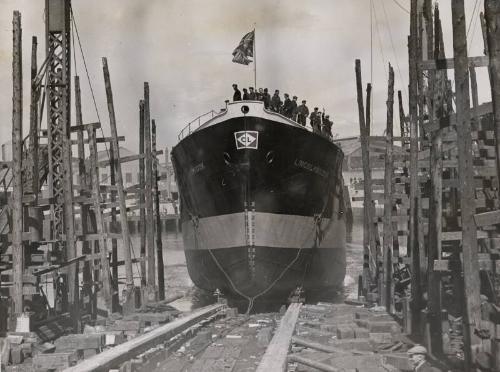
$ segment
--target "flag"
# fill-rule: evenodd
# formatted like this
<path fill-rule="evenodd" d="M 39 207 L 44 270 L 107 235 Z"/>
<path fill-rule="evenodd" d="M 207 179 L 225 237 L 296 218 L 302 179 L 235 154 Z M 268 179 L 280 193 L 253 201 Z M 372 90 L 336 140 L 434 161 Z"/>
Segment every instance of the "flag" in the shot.
<path fill-rule="evenodd" d="M 255 30 L 246 34 L 241 40 L 238 46 L 234 49 L 233 54 L 232 52 L 233 57 L 232 61 L 236 63 L 247 65 L 253 61 L 247 58 L 249 57 L 253 58 L 254 38 L 254 34 Z"/>

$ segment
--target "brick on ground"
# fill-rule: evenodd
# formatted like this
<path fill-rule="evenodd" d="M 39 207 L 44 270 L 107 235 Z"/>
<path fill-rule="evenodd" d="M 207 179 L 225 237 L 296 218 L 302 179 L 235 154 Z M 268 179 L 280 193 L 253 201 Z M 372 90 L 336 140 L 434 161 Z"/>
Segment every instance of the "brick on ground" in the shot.
<path fill-rule="evenodd" d="M 372 351 L 373 347 L 368 339 L 349 339 L 345 340 L 331 340 L 328 344 L 334 347 L 348 351 L 351 350 L 368 351 Z"/>
<path fill-rule="evenodd" d="M 355 338 L 358 339 L 369 338 L 369 332 L 367 329 L 359 327 L 353 327 Z"/>
<path fill-rule="evenodd" d="M 63 336 L 58 339 L 54 342 L 57 351 L 81 350 L 92 349 L 100 349 L 104 344 L 104 338 L 103 334 L 73 334 L 71 335 Z"/>
<path fill-rule="evenodd" d="M 109 328 L 110 330 L 117 331 L 135 332 L 139 333 L 139 332 L 141 328 L 140 321 L 136 320 L 116 320 Z"/>
<path fill-rule="evenodd" d="M 393 335 L 390 333 L 386 332 L 382 332 L 376 333 L 378 332 L 370 332 L 369 337 L 370 340 L 377 344 L 389 344 L 393 342 Z"/>
<path fill-rule="evenodd" d="M 401 328 L 397 322 L 393 320 L 391 321 L 370 321 L 368 325 L 368 329 L 370 332 L 377 333 L 381 333 L 385 332 L 393 334 L 397 334 L 401 332 Z"/>
<path fill-rule="evenodd" d="M 361 356 L 357 355 L 346 355 L 344 356 L 336 356 L 324 361 L 323 362 L 341 370 L 355 370 L 358 372 L 388 372 L 383 366 L 382 357 L 378 355 L 366 355 Z"/>
<path fill-rule="evenodd" d="M 58 353 L 46 354 L 38 354 L 34 356 L 33 361 L 33 366 L 36 371 L 42 371 L 54 369 L 60 369 L 67 368 L 77 363 L 77 356 L 76 352 L 56 352 Z"/>
<path fill-rule="evenodd" d="M 342 326 L 337 328 L 337 339 L 341 340 L 344 339 L 351 339 L 355 338 L 355 335 L 354 330 L 352 327 Z"/>
<path fill-rule="evenodd" d="M 394 353 L 392 354 L 388 354 L 383 356 L 384 363 L 389 364 L 395 367 L 399 370 L 404 371 L 413 371 L 414 369 L 410 360 L 407 354 L 405 353 Z"/>
<path fill-rule="evenodd" d="M 18 345 L 15 344 L 11 345 L 10 356 L 11 363 L 15 365 L 20 364 L 24 361 L 24 356 L 23 354 L 21 345 L 17 344 Z"/>

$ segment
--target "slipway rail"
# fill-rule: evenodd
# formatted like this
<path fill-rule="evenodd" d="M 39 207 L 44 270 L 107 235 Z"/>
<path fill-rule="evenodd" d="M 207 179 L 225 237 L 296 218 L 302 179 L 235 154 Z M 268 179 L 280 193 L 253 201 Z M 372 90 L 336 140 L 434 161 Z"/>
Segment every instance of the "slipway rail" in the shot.
<path fill-rule="evenodd" d="M 279 327 L 268 347 L 256 371 L 256 372 L 281 371 L 285 371 L 287 360 L 292 338 L 302 305 L 301 303 L 291 303 L 282 319 Z"/>
<path fill-rule="evenodd" d="M 143 335 L 103 352 L 83 361 L 82 363 L 67 369 L 64 371 L 71 372 L 93 372 L 106 371 L 123 363 L 129 360 L 159 344 L 166 341 L 199 322 L 225 309 L 226 305 L 222 304 L 215 304 L 196 310 L 185 316 L 177 319 L 169 323 Z"/>

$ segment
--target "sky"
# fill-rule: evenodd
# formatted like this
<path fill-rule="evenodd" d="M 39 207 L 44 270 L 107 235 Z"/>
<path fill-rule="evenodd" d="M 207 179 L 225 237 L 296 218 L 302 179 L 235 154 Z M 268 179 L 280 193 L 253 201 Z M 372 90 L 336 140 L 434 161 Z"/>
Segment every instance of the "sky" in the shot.
<path fill-rule="evenodd" d="M 108 57 L 119 135 L 126 136 L 125 146 L 133 151 L 138 151 L 139 100 L 143 95 L 143 82 L 149 82 L 151 99 L 151 117 L 157 121 L 158 148 L 171 147 L 177 143 L 177 135 L 184 126 L 199 115 L 224 107 L 224 100 L 232 97 L 232 84 L 237 83 L 241 88 L 254 85 L 254 65 L 244 66 L 232 62 L 232 52 L 244 35 L 256 27 L 256 52 L 257 86 L 298 96 L 299 100 L 306 99 L 310 109 L 316 106 L 330 114 L 334 121 L 333 132 L 342 137 L 358 135 L 359 131 L 354 64 L 355 59 L 361 59 L 364 85 L 371 80 L 373 85 L 373 134 L 382 134 L 386 124 L 387 64 L 391 63 L 395 70 L 395 89 L 402 91 L 406 112 L 408 101 L 408 61 L 407 42 L 410 0 L 310 0 L 301 2 L 276 0 L 147 0 L 72 0 L 72 6 L 96 102 L 95 109 L 79 46 L 76 51 L 76 70 L 81 80 L 84 123 L 97 121 L 98 111 L 105 136 L 110 133 L 102 70 L 101 57 Z M 39 36 L 39 66 L 45 57 L 44 14 L 44 0 L 0 0 L 0 118 L 0 143 L 10 142 L 12 119 L 12 10 L 19 10 L 22 15 L 23 39 L 24 109 L 24 133 L 29 129 L 29 90 L 31 35 Z M 483 10 L 483 1 L 465 0 L 470 56 L 483 55 L 483 44 L 478 14 Z M 453 56 L 450 0 L 442 0 L 440 6 L 447 57 Z M 491 101 L 491 96 L 485 68 L 477 72 L 480 102 Z M 395 117 L 394 127 L 399 129 L 399 118 Z M 72 75 L 76 73 L 72 60 Z"/>

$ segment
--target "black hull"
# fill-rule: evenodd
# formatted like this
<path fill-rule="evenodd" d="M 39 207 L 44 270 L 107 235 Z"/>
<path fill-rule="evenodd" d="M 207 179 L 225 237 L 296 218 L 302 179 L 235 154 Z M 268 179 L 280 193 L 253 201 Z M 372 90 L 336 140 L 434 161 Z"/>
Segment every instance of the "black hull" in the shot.
<path fill-rule="evenodd" d="M 207 251 L 185 250 L 189 274 L 194 283 L 200 288 L 211 293 L 217 288 L 221 290 L 223 294 L 228 294 L 234 297 L 243 297 L 235 289 L 247 296 L 252 297 L 263 293 L 259 298 L 263 300 L 272 299 L 285 299 L 292 290 L 300 286 L 304 289 L 305 293 L 321 291 L 326 293 L 340 287 L 345 274 L 345 259 L 339 249 L 302 249 L 304 250 L 285 248 L 257 247 L 255 252 L 258 259 L 254 274 L 249 268 L 247 260 L 247 247 L 226 249 L 218 249 Z M 272 286 L 272 291 L 263 292 Z M 226 275 L 230 275 L 231 283 L 228 279 Z M 289 270 L 284 269 L 291 264 Z"/>
<path fill-rule="evenodd" d="M 345 221 L 342 193 L 341 165 L 343 158 L 342 151 L 326 138 L 309 132 L 297 124 L 263 110 L 260 104 L 249 105 L 255 116 L 233 115 L 243 104 L 234 104 L 226 116 L 197 130 L 181 141 L 171 152 L 181 198 L 181 218 L 188 271 L 195 285 L 210 292 L 218 288 L 231 297 L 265 295 L 261 296 L 280 299 L 299 286 L 311 291 L 332 289 L 341 286 L 345 273 Z M 254 148 L 239 148 L 235 133 L 245 132 L 259 137 Z"/>

